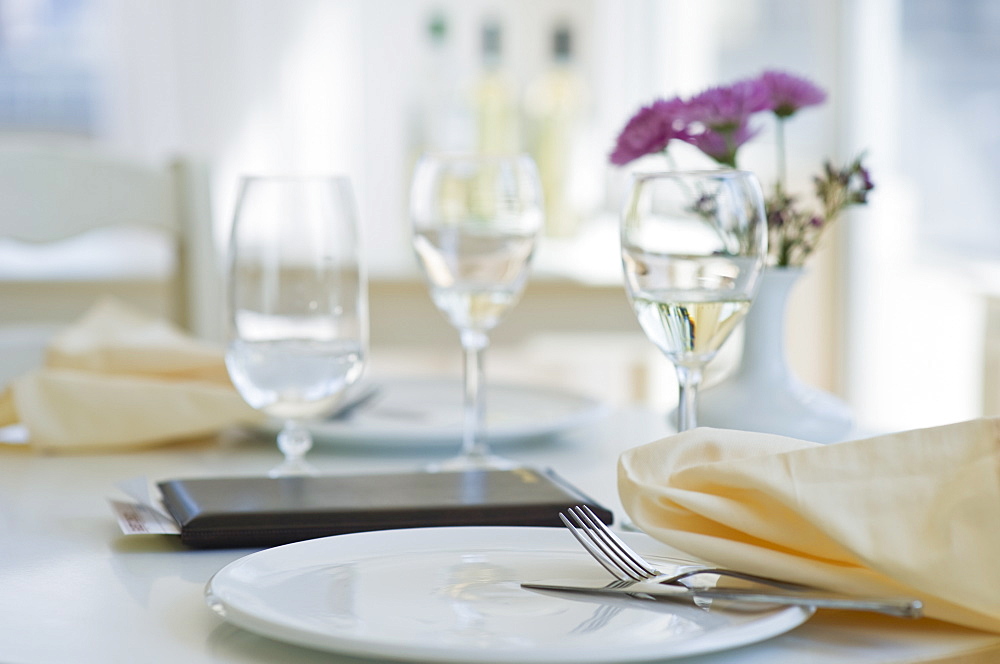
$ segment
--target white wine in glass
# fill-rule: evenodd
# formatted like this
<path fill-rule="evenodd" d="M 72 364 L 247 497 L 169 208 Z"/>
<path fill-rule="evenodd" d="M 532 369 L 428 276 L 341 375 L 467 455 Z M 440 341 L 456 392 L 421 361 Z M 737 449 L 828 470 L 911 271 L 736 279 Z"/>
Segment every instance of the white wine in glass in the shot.
<path fill-rule="evenodd" d="M 249 405 L 284 423 L 277 440 L 286 460 L 270 472 L 272 476 L 316 473 L 304 456 L 312 448 L 312 436 L 302 421 L 321 417 L 337 409 L 349 387 L 362 375 L 367 347 L 367 305 L 365 276 L 361 266 L 355 209 L 349 180 L 342 177 L 250 177 L 242 179 L 230 242 L 228 280 L 229 337 L 226 364 L 234 386 Z"/>
<path fill-rule="evenodd" d="M 529 266 L 543 221 L 541 189 L 535 164 L 527 155 L 430 154 L 422 156 L 414 172 L 410 198 L 413 246 L 429 288 L 432 300 L 458 331 L 464 352 L 463 439 L 460 456 L 432 466 L 432 470 L 511 468 L 519 464 L 490 453 L 484 424 L 486 411 L 482 355 L 489 344 L 489 333 L 521 296 L 528 278 Z"/>
<path fill-rule="evenodd" d="M 697 427 L 697 393 L 705 367 L 750 308 L 767 253 L 767 228 L 762 191 L 753 173 L 730 170 L 638 174 L 633 178 L 623 212 L 621 231 L 621 248 L 626 290 L 643 333 L 674 363 L 679 380 L 678 432 Z"/>

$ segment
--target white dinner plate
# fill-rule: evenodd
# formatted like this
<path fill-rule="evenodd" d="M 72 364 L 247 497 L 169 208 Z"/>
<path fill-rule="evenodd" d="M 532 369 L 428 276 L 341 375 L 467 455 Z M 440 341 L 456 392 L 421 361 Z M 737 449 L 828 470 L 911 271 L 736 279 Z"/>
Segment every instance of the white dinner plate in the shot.
<path fill-rule="evenodd" d="M 381 389 L 371 401 L 355 410 L 348 418 L 307 423 L 317 443 L 339 445 L 357 445 L 389 447 L 457 448 L 462 436 L 462 389 L 460 381 L 444 378 L 398 378 L 394 379 L 372 379 Z M 608 411 L 602 402 L 585 396 L 554 389 L 498 383 L 486 385 L 487 411 L 487 439 L 495 446 L 535 440 L 590 423 Z"/>
<path fill-rule="evenodd" d="M 746 645 L 784 633 L 807 620 L 812 611 L 795 606 L 750 612 L 725 611 L 680 603 L 533 591 L 520 588 L 520 582 L 548 580 L 597 584 L 609 582 L 608 574 L 561 528 L 495 527 L 452 527 L 365 532 L 304 541 L 251 554 L 224 567 L 206 587 L 207 604 L 228 621 L 251 632 L 290 643 L 348 655 L 425 662 L 470 662 L 494 664 L 633 662 L 689 656 Z M 655 554 L 667 549 L 644 535 L 625 534 L 630 543 L 666 571 L 677 566 Z"/>

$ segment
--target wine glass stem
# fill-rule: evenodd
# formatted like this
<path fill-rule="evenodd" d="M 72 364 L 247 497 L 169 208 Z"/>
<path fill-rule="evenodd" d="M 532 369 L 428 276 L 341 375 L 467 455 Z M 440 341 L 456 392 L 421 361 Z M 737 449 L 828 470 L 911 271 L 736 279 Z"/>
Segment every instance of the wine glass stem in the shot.
<path fill-rule="evenodd" d="M 287 462 L 292 463 L 300 463 L 312 446 L 312 440 L 311 433 L 296 420 L 287 420 L 277 438 L 278 446 L 280 450 L 284 455 Z"/>
<path fill-rule="evenodd" d="M 464 353 L 463 427 L 462 455 L 467 457 L 474 456 L 487 456 L 488 446 L 484 435 L 485 403 L 483 388 L 483 359 L 489 340 L 486 334 L 476 331 L 467 330 L 461 332 L 461 342 Z"/>
<path fill-rule="evenodd" d="M 701 383 L 703 372 L 701 366 L 695 366 L 675 365 L 679 384 L 679 399 L 677 413 L 677 431 L 681 432 L 697 427 L 697 393 Z"/>
<path fill-rule="evenodd" d="M 318 470 L 305 460 L 305 456 L 312 446 L 312 439 L 310 431 L 299 422 L 292 420 L 287 420 L 277 437 L 278 447 L 284 455 L 284 461 L 269 471 L 268 476 L 273 477 L 281 477 L 301 475 L 318 475 Z"/>

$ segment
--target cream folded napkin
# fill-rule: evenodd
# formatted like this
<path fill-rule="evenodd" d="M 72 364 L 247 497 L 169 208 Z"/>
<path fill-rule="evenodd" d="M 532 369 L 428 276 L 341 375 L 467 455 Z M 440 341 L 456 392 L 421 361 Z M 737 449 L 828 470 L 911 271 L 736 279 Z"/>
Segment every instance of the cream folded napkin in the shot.
<path fill-rule="evenodd" d="M 167 321 L 151 318 L 112 300 L 102 300 L 78 321 L 57 335 L 48 346 L 45 366 L 13 380 L 0 397 L 0 427 L 20 423 L 28 429 L 30 444 L 37 449 L 65 451 L 138 445 L 149 445 L 209 434 L 236 423 L 260 421 L 261 416 L 243 401 L 232 386 L 225 368 L 222 352 L 214 346 L 189 337 Z"/>
<path fill-rule="evenodd" d="M 1000 418 L 992 418 L 829 445 L 824 445 L 765 434 L 703 428 L 682 433 L 624 452 L 619 461 L 619 493 L 626 512 L 637 526 L 656 539 L 718 565 L 844 592 L 913 596 L 925 601 L 925 615 L 971 627 L 1000 632 Z"/>

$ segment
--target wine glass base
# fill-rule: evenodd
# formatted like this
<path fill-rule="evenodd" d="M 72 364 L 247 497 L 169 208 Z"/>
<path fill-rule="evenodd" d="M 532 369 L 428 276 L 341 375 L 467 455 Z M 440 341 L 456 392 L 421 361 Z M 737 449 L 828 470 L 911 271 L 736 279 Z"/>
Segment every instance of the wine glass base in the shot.
<path fill-rule="evenodd" d="M 483 470 L 509 470 L 524 467 L 521 463 L 495 455 L 481 455 L 471 454 L 469 455 L 460 455 L 443 461 L 430 464 L 425 468 L 429 472 L 453 472 Z"/>
<path fill-rule="evenodd" d="M 275 478 L 280 477 L 303 476 L 315 476 L 320 474 L 319 470 L 314 466 L 303 459 L 287 459 L 267 472 L 269 477 Z"/>

